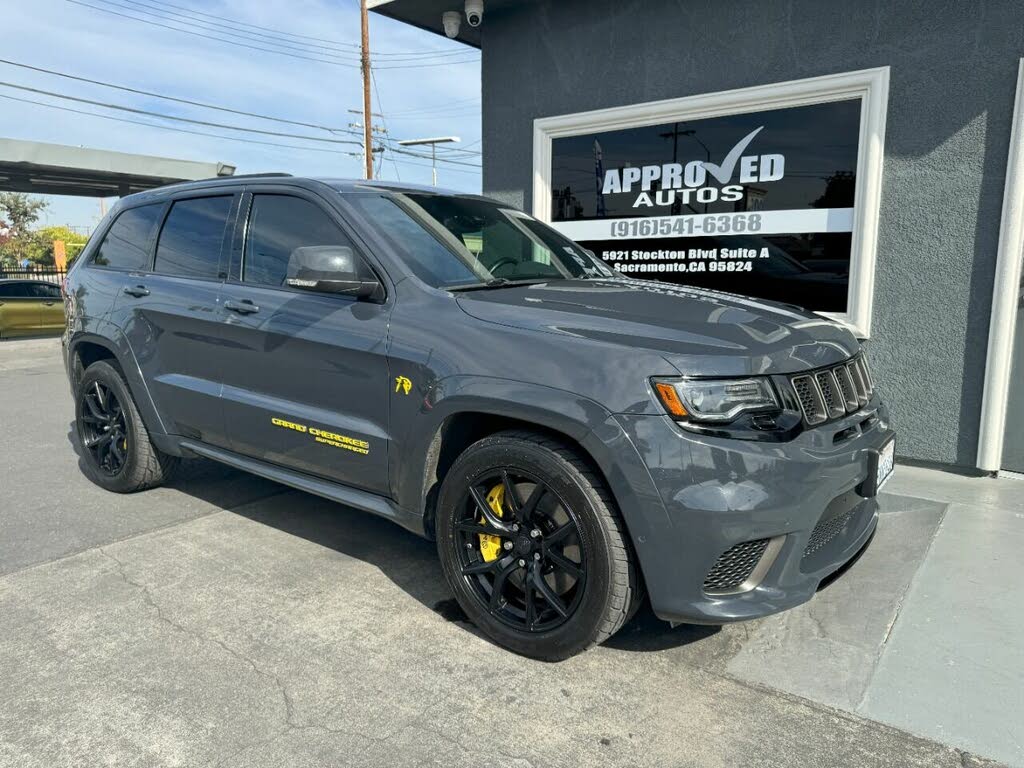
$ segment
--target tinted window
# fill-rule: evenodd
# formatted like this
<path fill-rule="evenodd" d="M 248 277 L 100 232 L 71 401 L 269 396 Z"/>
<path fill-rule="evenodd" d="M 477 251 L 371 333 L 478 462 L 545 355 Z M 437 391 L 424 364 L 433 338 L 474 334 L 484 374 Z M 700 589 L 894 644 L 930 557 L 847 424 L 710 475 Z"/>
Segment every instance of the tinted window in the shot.
<path fill-rule="evenodd" d="M 162 210 L 162 204 L 153 204 L 127 210 L 118 216 L 101 243 L 92 262 L 96 265 L 131 270 L 148 268 L 149 262 L 149 248 L 152 234 Z"/>
<path fill-rule="evenodd" d="M 244 282 L 283 287 L 291 255 L 297 248 L 315 246 L 353 246 L 348 238 L 318 206 L 304 199 L 285 195 L 255 195 L 252 203 L 245 254 L 243 277 Z"/>
<path fill-rule="evenodd" d="M 221 252 L 228 216 L 232 202 L 232 196 L 219 196 L 176 201 L 173 205 L 159 237 L 155 262 L 155 270 L 162 273 L 192 277 L 215 278 L 221 275 Z"/>
<path fill-rule="evenodd" d="M 412 193 L 394 193 L 388 196 L 350 194 L 347 198 L 368 217 L 374 226 L 403 256 L 405 262 L 418 277 L 431 285 L 451 287 L 498 278 L 510 280 L 538 280 L 604 277 L 614 274 L 584 250 L 550 228 L 521 213 L 493 202 L 466 197 Z"/>
<path fill-rule="evenodd" d="M 396 250 L 403 255 L 406 265 L 423 281 L 433 286 L 476 282 L 485 278 L 476 276 L 467 264 L 459 259 L 433 235 L 392 199 L 386 196 L 354 194 L 346 198 L 367 217 L 378 232 L 383 235 Z"/>
<path fill-rule="evenodd" d="M 0 298 L 22 298 L 28 296 L 28 284 L 24 283 L 6 283 L 0 282 Z"/>
<path fill-rule="evenodd" d="M 28 285 L 28 295 L 32 297 L 47 299 L 52 299 L 61 298 L 60 288 L 55 285 L 43 283 L 34 283 Z"/>

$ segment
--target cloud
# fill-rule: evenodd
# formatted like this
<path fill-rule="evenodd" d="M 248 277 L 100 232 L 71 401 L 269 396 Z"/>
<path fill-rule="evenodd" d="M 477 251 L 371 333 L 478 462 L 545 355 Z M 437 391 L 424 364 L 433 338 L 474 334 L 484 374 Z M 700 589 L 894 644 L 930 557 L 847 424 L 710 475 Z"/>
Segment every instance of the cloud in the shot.
<path fill-rule="evenodd" d="M 343 128 L 362 119 L 348 110 L 361 108 L 361 81 L 358 66 L 336 66 L 259 51 L 156 27 L 62 0 L 38 0 L 32 3 L 12 3 L 4 12 L 5 42 L 2 58 L 126 86 L 237 109 Z M 337 154 L 275 147 L 176 132 L 65 112 L 0 98 L 0 136 L 237 165 L 239 173 L 281 170 L 304 175 L 358 177 L 362 170 L 357 145 L 319 146 L 339 150 Z M 466 144 L 480 140 L 478 62 L 442 66 L 375 70 L 380 99 L 373 93 L 374 111 L 383 113 L 392 138 L 445 134 L 459 135 Z M 196 5 L 187 0 L 175 0 L 199 11 L 299 35 L 359 43 L 358 5 L 352 0 L 266 0 L 256 3 L 227 0 Z M 0 80 L 76 96 L 214 122 L 321 136 L 325 133 L 168 102 L 0 65 Z M 429 49 L 470 53 L 472 49 L 371 13 L 371 50 L 399 52 Z M 47 219 L 52 222 L 88 225 L 96 210 L 96 201 L 54 198 Z M 466 167 L 440 166 L 439 175 L 442 185 L 469 191 L 480 190 L 479 171 Z M 152 118 L 125 114 L 0 87 L 1 94 L 147 122 L 161 122 Z M 429 161 L 401 157 L 397 167 L 403 181 L 430 183 Z M 294 139 L 238 134 L 226 129 L 176 125 L 186 129 L 284 144 L 305 144 Z M 195 26 L 193 31 L 259 45 L 258 38 Z M 397 169 L 385 152 L 382 177 L 395 179 Z M 131 6 L 82 1 L 131 15 Z"/>

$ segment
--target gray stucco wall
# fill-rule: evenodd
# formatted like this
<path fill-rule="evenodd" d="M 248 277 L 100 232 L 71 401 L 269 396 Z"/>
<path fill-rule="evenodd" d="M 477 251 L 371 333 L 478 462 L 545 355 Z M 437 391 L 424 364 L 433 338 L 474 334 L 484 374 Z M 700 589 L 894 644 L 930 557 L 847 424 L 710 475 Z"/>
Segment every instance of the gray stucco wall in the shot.
<path fill-rule="evenodd" d="M 897 452 L 905 457 L 966 467 L 975 466 L 991 295 L 1018 59 L 1024 55 L 1024 4 L 1017 0 L 675 0 L 562 0 L 522 4 L 518 9 L 491 12 L 483 26 L 484 192 L 530 209 L 533 118 L 889 65 L 891 72 L 871 354 L 874 369 L 888 396 L 901 437 Z"/>

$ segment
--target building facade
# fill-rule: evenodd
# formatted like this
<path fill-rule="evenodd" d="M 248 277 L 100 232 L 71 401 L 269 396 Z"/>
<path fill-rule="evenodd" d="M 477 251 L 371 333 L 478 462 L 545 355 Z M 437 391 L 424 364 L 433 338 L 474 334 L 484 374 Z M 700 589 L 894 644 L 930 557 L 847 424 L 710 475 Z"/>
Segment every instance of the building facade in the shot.
<path fill-rule="evenodd" d="M 1024 333 L 1018 333 L 1024 177 L 1019 90 L 1024 41 L 1024 5 L 1010 0 L 874 0 L 751 0 L 541 1 L 487 0 L 481 25 L 461 28 L 459 38 L 482 49 L 483 191 L 545 219 L 631 276 L 695 284 L 800 304 L 848 324 L 866 343 L 876 378 L 887 394 L 904 458 L 974 470 L 1024 472 Z M 440 14 L 461 7 L 461 0 L 390 0 L 374 10 L 443 34 Z"/>

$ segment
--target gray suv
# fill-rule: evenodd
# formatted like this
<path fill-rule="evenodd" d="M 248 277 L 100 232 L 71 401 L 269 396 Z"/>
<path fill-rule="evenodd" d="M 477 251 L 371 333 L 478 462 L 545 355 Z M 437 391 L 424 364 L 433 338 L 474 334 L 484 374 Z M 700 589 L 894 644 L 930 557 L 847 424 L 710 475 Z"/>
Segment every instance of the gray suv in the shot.
<path fill-rule="evenodd" d="M 842 327 L 802 309 L 706 290 L 622 278 L 584 249 L 528 215 L 494 200 L 427 188 L 271 175 L 180 184 L 126 197 L 109 214 L 65 281 L 68 325 L 63 343 L 84 470 L 95 483 L 114 492 L 135 492 L 163 483 L 181 457 L 205 457 L 384 517 L 437 542 L 442 569 L 459 604 L 482 631 L 509 650 L 543 659 L 564 659 L 610 637 L 631 617 L 646 593 L 657 616 L 671 622 L 718 624 L 763 616 L 810 600 L 820 582 L 863 549 L 877 526 L 877 491 L 893 467 L 893 433 L 857 339 Z"/>

